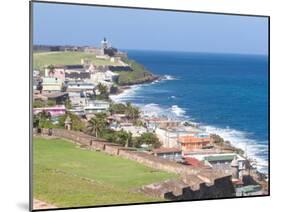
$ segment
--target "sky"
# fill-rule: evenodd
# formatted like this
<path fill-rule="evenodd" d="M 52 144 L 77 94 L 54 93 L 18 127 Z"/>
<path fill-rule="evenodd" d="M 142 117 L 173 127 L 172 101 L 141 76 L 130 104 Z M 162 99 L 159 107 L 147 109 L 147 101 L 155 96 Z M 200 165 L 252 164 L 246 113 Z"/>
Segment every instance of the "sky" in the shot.
<path fill-rule="evenodd" d="M 102 39 L 106 37 L 113 46 L 119 49 L 131 49 L 152 50 L 175 51 L 200 52 L 227 53 L 248 54 L 267 54 L 268 46 L 268 23 L 267 18 L 263 17 L 205 14 L 199 13 L 178 12 L 136 9 L 115 8 L 105 7 L 44 3 L 34 2 L 33 13 L 33 43 L 47 45 L 82 45 L 99 46 Z"/>

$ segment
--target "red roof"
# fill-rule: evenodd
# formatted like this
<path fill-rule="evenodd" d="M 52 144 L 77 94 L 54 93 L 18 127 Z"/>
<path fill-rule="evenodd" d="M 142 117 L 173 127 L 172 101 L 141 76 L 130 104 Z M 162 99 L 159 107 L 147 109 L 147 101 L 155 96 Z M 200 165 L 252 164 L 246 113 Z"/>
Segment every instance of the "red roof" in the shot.
<path fill-rule="evenodd" d="M 180 136 L 179 138 L 179 142 L 184 143 L 208 143 L 210 142 L 210 138 L 208 137 L 205 138 L 197 137 L 191 135 L 188 135 L 184 136 Z"/>
<path fill-rule="evenodd" d="M 202 167 L 205 165 L 203 163 L 195 158 L 191 157 L 186 157 L 184 158 L 185 160 L 185 164 L 188 165 L 194 166 L 197 167 Z"/>
<path fill-rule="evenodd" d="M 180 148 L 176 148 L 176 147 L 171 148 L 159 147 L 161 148 L 153 149 L 152 152 L 157 154 L 160 153 L 170 153 L 181 152 L 181 149 Z"/>

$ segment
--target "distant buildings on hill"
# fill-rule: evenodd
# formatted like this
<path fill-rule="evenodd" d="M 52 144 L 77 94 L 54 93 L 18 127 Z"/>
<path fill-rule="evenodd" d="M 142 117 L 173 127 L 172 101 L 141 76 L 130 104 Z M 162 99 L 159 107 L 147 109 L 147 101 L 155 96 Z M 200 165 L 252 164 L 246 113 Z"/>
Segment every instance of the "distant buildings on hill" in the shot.
<path fill-rule="evenodd" d="M 113 57 L 127 57 L 127 53 L 119 51 L 117 48 L 112 47 L 108 40 L 105 38 L 100 42 L 100 47 L 91 46 L 87 46 L 67 45 L 33 45 L 33 51 L 36 52 L 47 52 L 51 51 L 58 52 L 56 51 L 63 52 L 63 51 L 70 52 L 84 52 L 96 54 L 95 55 L 100 58 L 109 57 L 115 56 Z"/>

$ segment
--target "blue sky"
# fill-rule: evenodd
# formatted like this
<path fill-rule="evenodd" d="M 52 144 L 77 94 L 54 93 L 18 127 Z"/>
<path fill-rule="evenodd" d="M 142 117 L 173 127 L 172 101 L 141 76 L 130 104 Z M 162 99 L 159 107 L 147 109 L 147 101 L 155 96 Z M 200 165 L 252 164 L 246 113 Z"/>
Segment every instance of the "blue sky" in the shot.
<path fill-rule="evenodd" d="M 62 45 L 66 44 L 73 45 L 88 45 L 99 46 L 102 38 L 107 37 L 114 47 L 122 49 L 170 50 L 175 51 L 204 52 L 227 53 L 254 54 L 266 54 L 268 47 L 268 25 L 267 18 L 259 17 L 236 16 L 178 12 L 142 10 L 102 7 L 69 5 L 45 3 L 38 3 L 34 3 L 34 17 L 33 21 L 34 25 L 34 44 Z"/>

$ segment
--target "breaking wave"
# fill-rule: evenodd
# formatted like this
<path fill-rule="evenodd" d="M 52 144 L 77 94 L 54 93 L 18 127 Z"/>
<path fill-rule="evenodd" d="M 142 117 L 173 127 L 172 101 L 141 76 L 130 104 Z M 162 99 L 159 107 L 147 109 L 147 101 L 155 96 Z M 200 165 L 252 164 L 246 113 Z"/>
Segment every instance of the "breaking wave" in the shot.
<path fill-rule="evenodd" d="M 213 133 L 219 135 L 225 140 L 230 142 L 234 147 L 240 148 L 244 151 L 246 156 L 251 160 L 256 162 L 257 169 L 261 172 L 268 173 L 268 163 L 267 159 L 268 157 L 268 141 L 258 141 L 250 138 L 251 133 L 241 131 L 227 127 L 224 128 L 212 126 L 206 124 L 196 122 L 202 129 L 209 133 Z M 178 105 L 174 105 L 170 106 L 170 107 L 153 103 L 148 104 L 134 104 L 140 107 L 141 111 L 147 115 L 156 117 L 167 117 L 171 119 L 175 119 L 191 121 L 194 123 L 196 123 L 193 119 L 186 114 L 186 108 L 182 108 Z M 120 94 L 116 95 L 111 95 L 110 97 L 113 101 L 118 102 L 124 103 L 129 101 L 133 103 L 136 98 L 145 98 L 145 96 L 143 97 L 140 91 L 141 87 L 152 85 L 159 82 L 154 82 L 150 84 L 135 85 L 131 86 Z M 166 80 L 174 80 L 177 79 L 169 75 L 165 75 Z M 176 98 L 174 95 L 169 98 Z"/>
<path fill-rule="evenodd" d="M 164 75 L 163 78 L 163 80 L 176 80 L 178 79 L 173 76 L 169 75 Z"/>
<path fill-rule="evenodd" d="M 268 150 L 267 141 L 261 142 L 256 141 L 258 140 L 251 139 L 249 138 L 250 134 L 250 133 L 237 130 L 229 128 L 229 127 L 224 128 L 220 128 L 206 125 L 206 126 L 202 125 L 202 127 L 207 131 L 205 132 L 216 134 L 222 137 L 225 141 L 229 141 L 232 145 L 243 150 L 246 154 L 243 156 L 247 156 L 250 160 L 255 162 L 258 170 L 264 173 L 268 173 L 268 162 L 265 158 L 269 157 L 268 156 Z"/>

